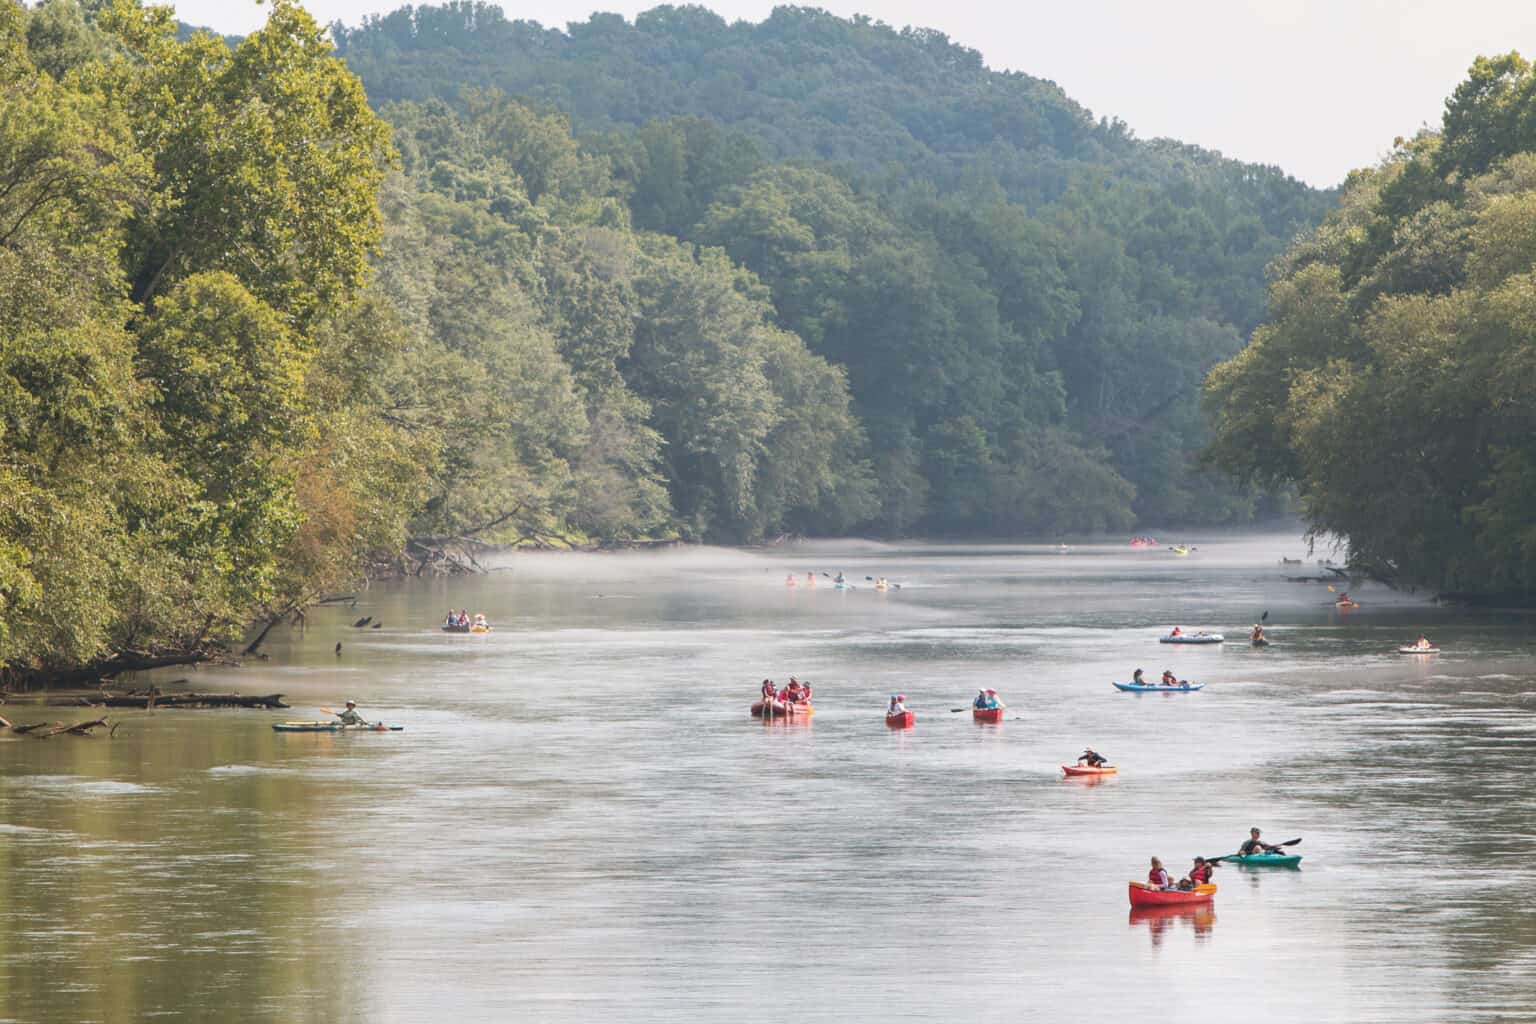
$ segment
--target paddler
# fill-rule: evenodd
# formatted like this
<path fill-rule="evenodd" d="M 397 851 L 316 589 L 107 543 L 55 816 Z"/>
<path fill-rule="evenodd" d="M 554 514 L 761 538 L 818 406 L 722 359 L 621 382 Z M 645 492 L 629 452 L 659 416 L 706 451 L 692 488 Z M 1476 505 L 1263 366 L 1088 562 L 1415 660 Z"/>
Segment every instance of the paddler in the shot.
<path fill-rule="evenodd" d="M 1251 635 L 1251 644 L 1256 647 L 1268 645 L 1268 641 L 1265 637 L 1262 624 L 1256 623 L 1252 626 Z"/>
<path fill-rule="evenodd" d="M 1201 856 L 1195 856 L 1193 865 L 1186 879 L 1180 881 L 1180 888 L 1193 889 L 1197 886 L 1210 883 L 1216 863 L 1207 861 Z"/>
<path fill-rule="evenodd" d="M 1170 637 L 1179 637 L 1183 635 L 1181 627 L 1177 625 L 1171 628 Z"/>
<path fill-rule="evenodd" d="M 904 695 L 891 695 L 890 702 L 887 712 L 888 717 L 892 717 L 903 713 L 907 710 L 904 705 Z"/>
<path fill-rule="evenodd" d="M 1414 645 L 1417 649 L 1424 650 L 1431 648 L 1433 645 L 1426 636 L 1421 634 Z"/>
<path fill-rule="evenodd" d="M 1138 668 L 1133 672 L 1132 683 L 1135 685 L 1141 686 L 1146 685 L 1144 678 L 1144 671 L 1142 668 Z"/>
<path fill-rule="evenodd" d="M 1148 884 L 1161 889 L 1171 888 L 1171 877 L 1162 864 L 1159 858 L 1154 856 L 1151 860 L 1151 868 L 1148 875 Z"/>
<path fill-rule="evenodd" d="M 1176 677 L 1170 670 L 1165 669 L 1160 681 L 1160 685 L 1171 687 L 1180 685 L 1180 681 Z"/>
<path fill-rule="evenodd" d="M 346 700 L 344 711 L 336 714 L 342 725 L 354 726 L 368 724 L 356 710 L 357 704 L 352 700 Z"/>
<path fill-rule="evenodd" d="M 1250 838 L 1242 844 L 1239 850 L 1239 854 L 1245 856 L 1257 853 L 1268 852 L 1281 852 L 1281 847 L 1264 843 L 1261 839 L 1261 830 L 1256 827 L 1250 829 Z"/>
<path fill-rule="evenodd" d="M 1101 767 L 1107 763 L 1107 759 L 1090 748 L 1086 748 L 1082 755 L 1077 759 L 1077 764 L 1095 768 Z"/>

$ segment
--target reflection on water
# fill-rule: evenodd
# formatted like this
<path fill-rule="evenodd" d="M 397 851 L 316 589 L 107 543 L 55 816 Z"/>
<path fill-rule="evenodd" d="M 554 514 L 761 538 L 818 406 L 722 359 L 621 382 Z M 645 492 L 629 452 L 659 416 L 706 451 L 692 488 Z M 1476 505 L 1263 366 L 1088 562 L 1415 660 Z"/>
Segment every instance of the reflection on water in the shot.
<path fill-rule="evenodd" d="M 268 664 L 198 672 L 197 687 L 288 693 L 293 711 L 125 712 L 115 737 L 0 740 L 0 1019 L 42 1024 L 151 1018 L 271 1021 L 1057 1021 L 1092 1012 L 1149 1021 L 1225 1021 L 1235 1013 L 1313 1021 L 1437 1022 L 1536 1019 L 1536 924 L 1515 895 L 1532 888 L 1536 679 L 1527 617 L 1447 611 L 1371 586 L 1350 590 L 1363 606 L 1340 616 L 1323 586 L 1285 582 L 1278 558 L 1304 553 L 1293 537 L 1202 539 L 1188 558 L 1116 545 L 916 547 L 820 544 L 772 551 L 521 558 L 485 578 L 375 586 L 352 608 L 316 609 L 305 632 L 275 641 Z M 1251 827 L 1304 840 L 1304 869 L 1223 869 L 1214 906 L 1125 914 L 1125 885 L 1155 854 L 1171 865 L 1236 849 Z M 272 721 L 311 719 L 349 697 L 405 733 L 277 735 Z M 747 715 L 763 677 L 814 681 L 814 719 L 758 722 Z M 1240 635 L 1265 612 L 1273 647 L 1161 648 L 1155 640 L 1173 624 Z M 1109 687 L 1139 667 L 1208 683 L 1200 693 L 1131 695 Z M 448 606 L 486 612 L 497 628 L 483 637 L 442 634 L 436 624 Z M 1121 768 L 1116 777 L 1063 778 L 1060 767 L 1090 745 Z M 964 709 L 987 686 L 1008 702 L 1007 722 L 978 727 Z M 843 569 L 859 589 L 784 587 L 784 576 Z M 904 693 L 918 727 L 889 731 L 882 713 L 889 693 Z M 1395 654 L 1423 630 L 1444 650 L 1432 660 Z M 866 573 L 904 584 L 884 593 L 862 585 Z M 365 614 L 389 624 L 379 631 L 350 629 Z"/>

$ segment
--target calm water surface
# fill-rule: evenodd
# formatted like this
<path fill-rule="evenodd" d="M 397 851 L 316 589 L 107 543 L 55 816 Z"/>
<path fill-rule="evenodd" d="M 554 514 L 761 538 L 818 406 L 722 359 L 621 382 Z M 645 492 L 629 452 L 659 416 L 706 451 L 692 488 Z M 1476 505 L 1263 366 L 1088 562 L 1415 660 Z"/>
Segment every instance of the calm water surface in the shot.
<path fill-rule="evenodd" d="M 1191 557 L 1105 544 L 1073 548 L 816 545 L 773 551 L 515 558 L 486 578 L 376 586 L 351 607 L 317 609 L 306 631 L 275 639 L 269 662 L 195 673 L 196 687 L 286 693 L 296 710 L 123 713 L 115 738 L 0 739 L 0 1019 L 8 1021 L 1069 1021 L 1085 1017 L 1190 1022 L 1256 1020 L 1437 1022 L 1536 1020 L 1536 801 L 1527 772 L 1536 757 L 1536 650 L 1527 618 L 1442 610 L 1374 586 L 1354 592 L 1364 607 L 1341 616 L 1323 586 L 1285 582 L 1278 558 L 1304 554 L 1293 535 L 1195 541 Z M 1125 885 L 1157 854 L 1180 874 L 1193 856 L 1232 852 L 1253 824 L 1274 841 L 1303 835 L 1301 870 L 1220 869 L 1213 909 L 1158 917 L 1129 912 Z M 761 678 L 814 680 L 819 708 L 811 724 L 763 725 L 746 715 Z M 317 718 L 349 697 L 406 732 L 343 736 L 275 734 L 272 721 Z M 1242 635 L 1268 609 L 1275 647 L 1166 648 L 1155 640 L 1172 623 Z M 1202 694 L 1136 696 L 1111 689 L 1137 667 L 1208 682 Z M 1058 767 L 1087 745 L 1108 753 L 1124 773 L 1097 786 L 1063 779 Z M 449 604 L 486 612 L 497 627 L 488 637 L 441 635 L 434 623 Z M 990 685 L 1011 705 L 1007 722 L 983 727 L 952 711 Z M 918 713 L 912 732 L 888 732 L 880 712 L 895 691 Z M 860 589 L 804 588 L 804 572 L 843 569 Z M 1391 653 L 1423 628 L 1446 652 L 1432 659 Z M 874 593 L 864 575 L 901 580 L 901 591 Z M 386 623 L 380 631 L 350 628 L 364 614 Z"/>

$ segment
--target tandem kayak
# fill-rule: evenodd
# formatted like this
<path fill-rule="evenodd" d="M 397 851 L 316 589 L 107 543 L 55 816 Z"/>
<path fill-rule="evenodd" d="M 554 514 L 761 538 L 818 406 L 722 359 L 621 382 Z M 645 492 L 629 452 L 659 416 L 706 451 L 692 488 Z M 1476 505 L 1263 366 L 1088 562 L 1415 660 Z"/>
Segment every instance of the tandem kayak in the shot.
<path fill-rule="evenodd" d="M 440 627 L 443 632 L 458 633 L 470 633 L 472 628 L 468 625 L 461 626 L 444 624 Z"/>
<path fill-rule="evenodd" d="M 1093 767 L 1081 765 L 1062 765 L 1061 769 L 1067 777 L 1088 776 L 1101 776 L 1118 774 L 1118 768 L 1114 766 L 1105 766 Z"/>
<path fill-rule="evenodd" d="M 888 727 L 895 729 L 902 729 L 913 728 L 915 721 L 915 712 L 908 710 L 897 714 L 886 714 L 885 720 Z"/>
<path fill-rule="evenodd" d="M 1263 852 L 1245 855 L 1240 854 L 1223 856 L 1221 862 L 1234 864 L 1251 866 L 1294 867 L 1298 866 L 1302 856 L 1298 854 L 1291 854 Z"/>
<path fill-rule="evenodd" d="M 287 722 L 273 724 L 274 731 L 285 732 L 385 732 L 402 731 L 404 726 L 387 726 L 381 723 L 358 725 L 344 725 L 338 722 Z"/>
<path fill-rule="evenodd" d="M 777 700 L 770 702 L 760 700 L 751 705 L 751 713 L 752 717 L 769 718 L 794 718 L 810 716 L 814 713 L 811 705 L 804 703 L 791 703 Z"/>
<path fill-rule="evenodd" d="M 1205 903 L 1210 903 L 1217 891 L 1217 885 L 1208 883 L 1197 886 L 1192 890 L 1160 889 L 1141 882 L 1129 881 L 1129 900 L 1132 907 L 1189 905 Z"/>
<path fill-rule="evenodd" d="M 1168 635 L 1159 638 L 1159 642 L 1165 644 L 1186 644 L 1190 645 L 1217 644 L 1224 642 L 1224 635 L 1215 633 L 1200 633 L 1187 635 Z"/>
<path fill-rule="evenodd" d="M 1436 647 L 1431 647 L 1423 648 L 1412 646 L 1404 646 L 1397 648 L 1398 653 L 1407 654 L 1436 654 L 1440 653 L 1440 649 Z"/>
<path fill-rule="evenodd" d="M 1004 707 L 984 709 L 978 708 L 973 708 L 973 721 L 981 723 L 1000 723 L 1003 719 Z"/>
<path fill-rule="evenodd" d="M 1113 682 L 1112 685 L 1121 691 L 1143 693 L 1168 692 L 1192 692 L 1202 689 L 1205 684 L 1193 684 L 1187 683 L 1177 686 L 1170 686 Z"/>

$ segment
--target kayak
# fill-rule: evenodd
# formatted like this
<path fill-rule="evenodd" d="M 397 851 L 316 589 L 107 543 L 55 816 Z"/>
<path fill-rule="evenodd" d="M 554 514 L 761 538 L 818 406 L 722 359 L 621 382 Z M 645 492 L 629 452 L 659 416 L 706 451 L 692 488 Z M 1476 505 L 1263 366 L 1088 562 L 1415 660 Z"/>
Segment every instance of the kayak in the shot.
<path fill-rule="evenodd" d="M 1186 548 L 1179 547 L 1172 550 L 1176 556 L 1186 556 L 1191 552 Z"/>
<path fill-rule="evenodd" d="M 985 709 L 973 708 L 973 720 L 982 723 L 1000 723 L 1003 719 L 1004 708 L 995 708 Z"/>
<path fill-rule="evenodd" d="M 491 627 L 476 625 L 468 631 L 475 634 L 481 634 L 491 632 Z"/>
<path fill-rule="evenodd" d="M 1224 642 L 1223 634 L 1202 633 L 1190 635 L 1171 635 L 1160 637 L 1159 642 L 1165 644 L 1189 644 L 1193 645 L 1208 644 L 1215 644 Z"/>
<path fill-rule="evenodd" d="M 1132 881 L 1128 883 L 1130 905 L 1134 907 L 1187 905 L 1209 903 L 1217 892 L 1217 885 L 1208 883 L 1197 886 L 1192 890 L 1159 889 L 1142 882 Z"/>
<path fill-rule="evenodd" d="M 1221 858 L 1223 862 L 1241 865 L 1254 866 L 1293 867 L 1298 866 L 1302 856 L 1298 854 L 1290 854 L 1266 852 L 1246 855 L 1231 855 Z"/>
<path fill-rule="evenodd" d="M 1421 648 L 1412 646 L 1402 646 L 1397 649 L 1398 653 L 1407 654 L 1435 654 L 1440 653 L 1440 649 L 1436 647 Z"/>
<path fill-rule="evenodd" d="M 793 703 L 778 701 L 767 702 L 760 700 L 751 705 L 751 715 L 755 717 L 766 718 L 811 716 L 814 712 L 811 705 L 802 703 Z M 765 714 L 765 704 L 768 705 Z"/>
<path fill-rule="evenodd" d="M 1334 607 L 1347 610 L 1360 607 L 1360 603 L 1352 601 L 1348 602 L 1341 602 L 1335 602 Z"/>
<path fill-rule="evenodd" d="M 1165 692 L 1190 692 L 1202 689 L 1205 684 L 1191 684 L 1187 683 L 1177 686 L 1168 686 L 1114 682 L 1112 685 L 1121 691 L 1142 693 Z"/>
<path fill-rule="evenodd" d="M 897 714 L 887 714 L 885 720 L 888 727 L 895 729 L 903 729 L 912 728 L 915 722 L 915 712 L 908 710 Z"/>
<path fill-rule="evenodd" d="M 471 632 L 471 627 L 467 625 L 462 626 L 456 625 L 449 625 L 445 624 L 440 627 L 444 632 L 457 633 L 467 633 Z"/>
<path fill-rule="evenodd" d="M 274 731 L 287 732 L 377 732 L 402 731 L 404 726 L 386 726 L 381 723 L 360 725 L 344 725 L 338 722 L 287 722 L 273 724 Z"/>
<path fill-rule="evenodd" d="M 1081 765 L 1062 765 L 1061 767 L 1065 775 L 1069 777 L 1082 776 L 1100 776 L 1117 774 L 1118 768 L 1114 766 L 1107 766 L 1093 767 Z"/>
<path fill-rule="evenodd" d="M 851 589 L 851 585 L 844 583 L 834 583 L 834 589 L 841 590 L 846 590 Z"/>

